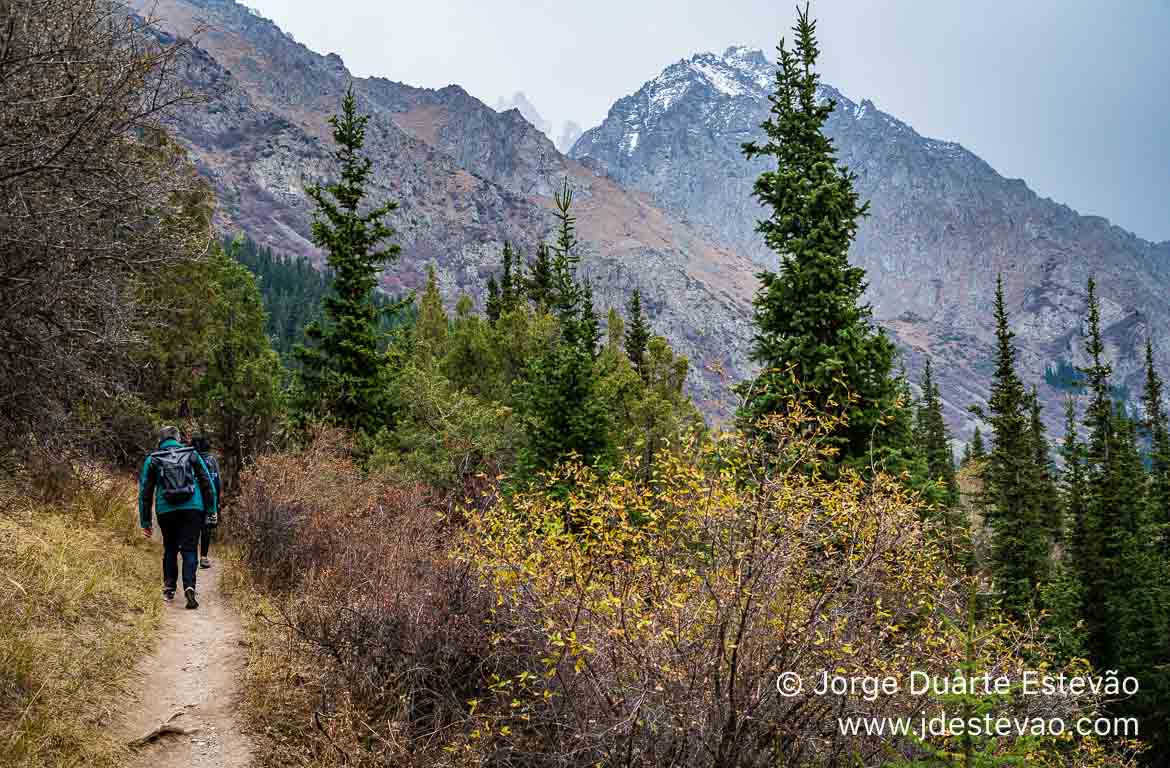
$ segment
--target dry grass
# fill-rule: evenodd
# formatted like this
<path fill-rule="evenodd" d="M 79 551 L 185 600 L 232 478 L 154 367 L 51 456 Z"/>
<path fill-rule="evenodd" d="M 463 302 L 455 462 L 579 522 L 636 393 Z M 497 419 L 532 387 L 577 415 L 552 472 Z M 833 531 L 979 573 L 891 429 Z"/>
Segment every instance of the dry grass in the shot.
<path fill-rule="evenodd" d="M 44 505 L 0 488 L 0 643 L 0 765 L 17 767 L 82 766 L 124 766 L 131 756 L 125 745 L 116 742 L 110 725 L 128 695 L 126 686 L 137 659 L 150 650 L 161 618 L 158 597 L 158 567 L 154 550 L 136 532 L 133 486 L 129 480 L 113 481 L 92 474 L 68 503 Z"/>

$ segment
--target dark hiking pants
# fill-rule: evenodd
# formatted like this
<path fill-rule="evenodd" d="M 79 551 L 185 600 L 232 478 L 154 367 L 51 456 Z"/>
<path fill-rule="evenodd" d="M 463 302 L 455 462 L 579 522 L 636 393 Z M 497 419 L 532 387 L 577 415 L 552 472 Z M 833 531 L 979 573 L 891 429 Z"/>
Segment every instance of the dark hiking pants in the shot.
<path fill-rule="evenodd" d="M 210 544 L 214 541 L 216 526 L 210 526 L 205 524 L 201 526 L 200 537 L 200 545 L 199 549 L 201 558 L 207 558 Z"/>
<path fill-rule="evenodd" d="M 159 527 L 162 534 L 164 547 L 163 564 L 164 589 L 176 590 L 178 574 L 177 558 L 181 552 L 182 558 L 183 589 L 196 586 L 198 559 L 197 553 L 198 541 L 204 517 L 203 510 L 175 510 L 158 516 Z"/>

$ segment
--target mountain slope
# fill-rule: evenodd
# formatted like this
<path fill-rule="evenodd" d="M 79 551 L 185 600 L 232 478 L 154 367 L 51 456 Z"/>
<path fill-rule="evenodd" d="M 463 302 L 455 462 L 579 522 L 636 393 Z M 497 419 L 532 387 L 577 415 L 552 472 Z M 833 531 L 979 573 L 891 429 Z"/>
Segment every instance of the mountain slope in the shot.
<path fill-rule="evenodd" d="M 840 161 L 856 173 L 859 194 L 871 202 L 871 215 L 862 223 L 851 257 L 868 271 L 875 317 L 897 336 L 914 370 L 925 353 L 937 358 L 952 422 L 965 423 L 964 407 L 985 397 L 992 341 L 991 304 L 996 273 L 1003 272 L 1025 372 L 1029 381 L 1041 381 L 1044 368 L 1059 359 L 1080 360 L 1078 340 L 1087 276 L 1095 274 L 1100 287 L 1111 352 L 1121 376 L 1138 392 L 1138 349 L 1152 332 L 1160 361 L 1170 362 L 1170 243 L 1149 244 L 1097 217 L 1081 216 L 1065 206 L 1037 197 L 1022 181 L 1003 178 L 986 163 L 957 144 L 925 138 L 869 101 L 854 103 L 826 85 L 820 94 L 838 104 L 826 127 L 838 149 Z M 760 136 L 775 67 L 761 52 L 734 46 L 721 54 L 703 53 L 673 64 L 633 94 L 616 101 L 604 122 L 579 138 L 569 155 L 627 187 L 644 191 L 667 210 L 699 226 L 709 236 L 765 265 L 776 265 L 753 228 L 764 212 L 751 196 L 752 184 L 767 161 L 743 159 L 740 144 Z M 1064 394 L 1041 384 L 1049 401 Z M 1060 409 L 1048 408 L 1053 420 Z"/>
<path fill-rule="evenodd" d="M 726 415 L 732 408 L 722 370 L 734 380 L 746 374 L 749 300 L 754 287 L 753 264 L 732 250 L 711 245 L 698 230 L 657 208 L 645 194 L 628 191 L 558 152 L 552 142 L 513 109 L 499 114 L 454 85 L 438 90 L 417 89 L 382 78 L 354 79 L 337 55 L 320 56 L 294 41 L 270 22 L 230 0 L 142 0 L 141 11 L 154 13 L 173 34 L 197 34 L 199 49 L 182 75 L 205 102 L 179 116 L 174 127 L 220 198 L 218 224 L 225 229 L 244 228 L 262 245 L 321 259 L 308 239 L 312 209 L 304 187 L 327 180 L 333 172 L 328 118 L 336 111 L 345 88 L 352 82 L 362 110 L 372 114 L 365 148 L 374 161 L 373 200 L 395 199 L 401 206 L 391 219 L 404 255 L 384 276 L 383 286 L 393 293 L 422 285 L 427 263 L 436 266 L 444 296 L 451 304 L 464 291 L 481 300 L 486 277 L 498 267 L 501 245 L 509 240 L 531 256 L 538 241 L 550 233 L 552 195 L 566 177 L 573 186 L 579 231 L 584 240 L 583 271 L 593 281 L 599 307 L 623 306 L 632 288 L 641 287 L 657 332 L 665 334 L 692 362 L 691 389 L 711 415 Z"/>

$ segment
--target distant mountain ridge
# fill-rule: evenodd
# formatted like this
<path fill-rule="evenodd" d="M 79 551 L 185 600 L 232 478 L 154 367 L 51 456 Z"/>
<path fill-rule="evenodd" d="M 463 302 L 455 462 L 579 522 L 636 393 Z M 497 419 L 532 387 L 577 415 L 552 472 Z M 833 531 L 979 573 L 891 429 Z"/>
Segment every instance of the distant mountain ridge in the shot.
<path fill-rule="evenodd" d="M 392 219 L 404 257 L 384 275 L 383 287 L 395 294 L 421 285 L 428 263 L 436 266 L 446 302 L 467 291 L 478 301 L 506 240 L 528 253 L 551 231 L 551 194 L 566 176 L 577 190 L 575 209 L 584 243 L 582 268 L 595 285 L 599 308 L 623 306 L 632 288 L 641 287 L 654 327 L 692 360 L 691 390 L 709 416 L 729 416 L 735 404 L 728 385 L 750 375 L 751 307 L 758 267 L 771 259 L 752 232 L 760 212 L 749 193 L 756 169 L 739 156 L 738 144 L 758 133 L 772 67 L 760 53 L 737 47 L 680 61 L 615 105 L 604 123 L 583 135 L 566 157 L 515 109 L 498 113 L 456 85 L 436 90 L 415 88 L 384 78 L 354 79 L 339 56 L 316 54 L 233 0 L 141 0 L 180 35 L 208 25 L 183 77 L 208 100 L 180 118 L 174 127 L 219 195 L 221 228 L 245 228 L 261 245 L 321 259 L 308 239 L 311 207 L 303 189 L 333 174 L 328 117 L 336 111 L 344 88 L 351 82 L 371 120 L 366 146 L 374 161 L 374 198 L 401 202 Z M 874 215 L 864 225 L 853 257 L 869 270 L 876 315 L 902 346 L 913 376 L 927 353 L 936 360 L 952 424 L 968 430 L 967 405 L 985 401 L 991 356 L 989 288 L 998 269 L 1007 275 L 1024 368 L 1049 402 L 1064 394 L 1043 384 L 1042 369 L 1058 360 L 1078 361 L 1073 341 L 1083 307 L 1084 278 L 1095 265 L 1102 287 L 1111 351 L 1132 383 L 1138 346 L 1150 328 L 1165 327 L 1166 245 L 1154 246 L 1031 194 L 1022 182 L 1006 180 L 959 145 L 924 139 L 865 100 L 857 105 L 826 86 L 824 93 L 840 102 L 829 127 L 864 196 L 874 200 Z M 1170 358 L 1169 340 L 1159 339 L 1160 360 Z"/>
<path fill-rule="evenodd" d="M 868 271 L 875 317 L 898 338 L 913 374 L 926 354 L 936 357 L 951 423 L 971 427 L 965 406 L 986 399 L 992 340 L 991 303 L 996 273 L 1004 273 L 1024 374 L 1052 402 L 1066 394 L 1043 383 L 1043 369 L 1059 360 L 1082 361 L 1076 337 L 1084 310 L 1085 281 L 1093 273 L 1100 287 L 1111 354 L 1120 379 L 1139 392 L 1139 350 L 1150 333 L 1163 367 L 1170 357 L 1170 243 L 1151 244 L 1106 222 L 1037 196 L 1022 181 L 1001 177 L 991 166 L 958 144 L 924 137 L 868 100 L 855 103 L 827 84 L 819 92 L 838 105 L 826 125 L 842 163 L 856 173 L 858 193 L 871 202 L 871 215 L 862 223 L 851 256 Z M 701 53 L 670 65 L 634 93 L 616 101 L 603 123 L 583 133 L 569 155 L 626 187 L 643 191 L 668 211 L 700 227 L 708 237 L 773 268 L 777 261 L 754 230 L 764 212 L 751 196 L 752 185 L 765 164 L 743 158 L 741 144 L 760 135 L 759 125 L 767 116 L 776 66 L 761 51 L 732 46 L 721 53 Z M 1055 420 L 1060 409 L 1049 408 L 1049 418 Z"/>
<path fill-rule="evenodd" d="M 391 198 L 401 205 L 391 217 L 403 258 L 384 273 L 383 287 L 393 295 L 423 285 L 427 264 L 435 265 L 444 299 L 451 305 L 464 291 L 482 304 L 486 278 L 498 269 L 502 245 L 509 241 L 529 256 L 552 229 L 552 195 L 566 177 L 574 187 L 574 212 L 582 242 L 582 270 L 593 283 L 599 309 L 623 307 L 634 287 L 641 287 L 654 328 L 692 361 L 689 389 L 710 416 L 727 416 L 735 406 L 727 385 L 747 374 L 747 350 L 754 265 L 733 251 L 710 244 L 696 229 L 659 209 L 643 193 L 631 192 L 558 152 L 552 141 L 512 109 L 500 114 L 455 85 L 436 90 L 415 88 L 383 78 L 354 79 L 338 54 L 315 54 L 256 13 L 231 0 L 136 0 L 142 13 L 154 13 L 176 35 L 199 31 L 198 48 L 181 75 L 204 102 L 178 116 L 173 127 L 218 195 L 217 223 L 225 232 L 244 228 L 260 245 L 321 260 L 322 256 L 309 240 L 312 206 L 303 189 L 331 178 L 334 172 L 328 118 L 338 110 L 344 89 L 352 83 L 361 110 L 371 115 L 365 151 L 373 158 L 372 203 Z"/>

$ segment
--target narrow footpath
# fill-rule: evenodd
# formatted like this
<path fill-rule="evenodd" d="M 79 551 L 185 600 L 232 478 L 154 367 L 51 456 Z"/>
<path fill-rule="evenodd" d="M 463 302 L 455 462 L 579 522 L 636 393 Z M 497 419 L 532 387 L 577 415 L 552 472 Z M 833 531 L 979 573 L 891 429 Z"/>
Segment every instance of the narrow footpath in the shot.
<path fill-rule="evenodd" d="M 124 740 L 136 748 L 139 758 L 133 765 L 149 768 L 248 768 L 253 752 L 239 709 L 246 658 L 243 629 L 237 613 L 219 591 L 219 563 L 213 560 L 213 568 L 198 572 L 199 609 L 186 610 L 181 592 L 165 609 L 165 622 L 156 652 L 140 661 L 137 697 L 130 701 L 123 720 Z"/>

